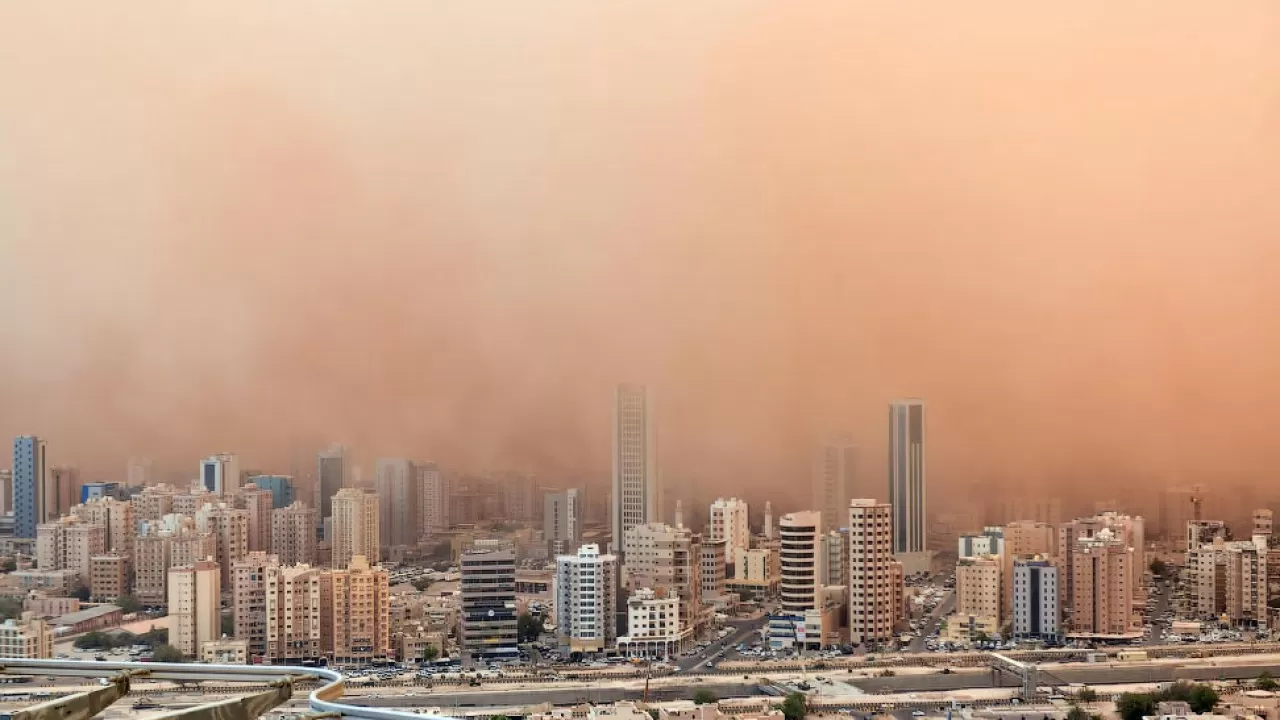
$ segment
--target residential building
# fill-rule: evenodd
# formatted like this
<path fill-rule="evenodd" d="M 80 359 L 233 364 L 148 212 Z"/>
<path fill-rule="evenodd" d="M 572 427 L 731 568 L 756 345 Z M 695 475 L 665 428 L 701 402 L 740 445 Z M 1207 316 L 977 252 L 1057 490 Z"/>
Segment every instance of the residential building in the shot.
<path fill-rule="evenodd" d="M 659 520 L 661 503 L 658 479 L 656 449 L 653 427 L 653 402 L 649 390 L 643 386 L 622 384 L 618 386 L 615 393 L 613 428 L 612 537 L 615 545 L 622 544 L 631 528 Z"/>
<path fill-rule="evenodd" d="M 13 490 L 14 533 L 17 538 L 36 538 L 37 526 L 56 518 L 50 515 L 47 509 L 48 502 L 45 496 L 48 472 L 45 441 L 35 436 L 20 436 L 14 440 L 12 478 Z"/>
<path fill-rule="evenodd" d="M 264 569 L 265 577 L 266 631 L 267 647 L 265 661 L 270 664 L 297 665 L 307 662 L 313 662 L 324 656 L 321 647 L 321 570 L 307 565 L 288 566 L 280 564 L 268 564 Z M 335 634 L 331 629 L 327 635 L 331 637 Z M 332 592 L 332 582 L 327 585 Z"/>
<path fill-rule="evenodd" d="M 708 536 L 711 541 L 720 540 L 726 541 L 726 552 L 731 566 L 739 549 L 750 549 L 751 535 L 748 516 L 749 506 L 743 499 L 731 498 L 718 498 L 710 505 L 709 514 Z"/>
<path fill-rule="evenodd" d="M 584 507 L 582 489 L 570 488 L 565 490 L 546 493 L 543 498 L 544 506 L 543 516 L 544 532 L 550 551 L 558 555 L 575 551 L 581 539 Z"/>
<path fill-rule="evenodd" d="M 234 496 L 234 507 L 246 512 L 247 534 L 247 547 L 249 551 L 272 552 L 273 528 L 273 497 L 272 492 L 251 484 L 240 489 Z"/>
<path fill-rule="evenodd" d="M 579 547 L 575 555 L 561 555 L 556 558 L 556 625 L 560 645 L 572 652 L 596 653 L 613 647 L 617 637 L 615 616 L 617 609 L 617 556 L 610 554 L 601 554 L 597 544 L 589 544 Z"/>
<path fill-rule="evenodd" d="M 890 405 L 889 424 L 889 504 L 893 507 L 894 553 L 925 553 L 926 523 L 926 426 L 924 401 L 917 399 L 896 400 Z"/>
<path fill-rule="evenodd" d="M 267 650 L 267 567 L 279 564 L 277 557 L 261 551 L 251 551 L 234 563 L 232 571 L 233 584 L 232 603 L 234 630 L 233 637 L 248 643 L 246 651 L 250 657 L 265 657 Z"/>
<path fill-rule="evenodd" d="M 871 499 L 852 499 L 848 508 L 848 597 L 850 642 L 854 644 L 876 644 L 889 642 L 893 637 L 893 627 L 899 612 L 901 596 L 895 598 L 893 539 L 894 535 L 894 507 Z"/>
<path fill-rule="evenodd" d="M 1070 597 L 1071 619 L 1071 634 L 1090 636 L 1125 636 L 1134 634 L 1132 565 L 1135 553 L 1112 529 L 1105 527 L 1091 536 L 1077 539 L 1071 555 L 1072 588 Z"/>
<path fill-rule="evenodd" d="M 728 543 L 724 538 L 715 540 L 703 540 L 700 545 L 701 583 L 701 595 L 704 599 L 724 594 L 727 572 L 727 553 Z"/>
<path fill-rule="evenodd" d="M 90 596 L 94 601 L 101 602 L 113 601 L 130 593 L 130 556 L 118 552 L 91 556 L 89 580 Z"/>
<path fill-rule="evenodd" d="M 515 557 L 512 551 L 504 549 L 471 548 L 460 558 L 461 630 L 460 646 L 463 652 L 474 660 L 517 657 L 517 617 L 515 601 Z"/>
<path fill-rule="evenodd" d="M 847 554 L 848 540 L 848 530 L 830 530 L 822 537 L 822 563 L 820 573 L 820 583 L 824 586 L 845 587 L 848 582 L 848 558 Z M 845 524 L 842 520 L 840 524 L 842 528 Z"/>
<path fill-rule="evenodd" d="M 543 508 L 539 501 L 537 477 L 531 474 L 517 473 L 503 473 L 500 478 L 503 500 L 503 516 L 510 521 L 521 522 L 530 522 L 540 519 Z"/>
<path fill-rule="evenodd" d="M 726 583 L 727 589 L 749 599 L 760 601 L 777 597 L 780 578 L 780 565 L 777 551 L 767 548 L 754 548 L 747 550 L 738 549 L 734 567 L 735 576 Z"/>
<path fill-rule="evenodd" d="M 382 458 L 377 461 L 375 479 L 377 494 L 380 499 L 380 513 L 379 524 L 381 537 L 380 544 L 387 547 L 414 545 L 419 537 L 418 521 L 417 480 L 410 461 L 400 458 Z"/>
<path fill-rule="evenodd" d="M 130 501 L 133 511 L 135 522 L 152 521 L 158 521 L 163 517 L 174 512 L 174 497 L 179 494 L 174 486 L 166 484 L 156 485 L 157 486 L 144 487 L 141 492 L 133 496 Z"/>
<path fill-rule="evenodd" d="M 123 554 L 127 557 L 132 557 L 134 540 L 136 536 L 136 524 L 131 502 L 109 497 L 100 497 L 72 507 L 71 512 L 82 521 L 89 524 L 102 525 L 105 531 L 104 540 L 107 550 Z"/>
<path fill-rule="evenodd" d="M 169 632 L 169 643 L 188 657 L 195 657 L 203 643 L 220 638 L 220 618 L 221 571 L 215 561 L 201 560 L 192 565 L 170 568 L 168 583 L 169 588 L 168 609 L 170 619 Z"/>
<path fill-rule="evenodd" d="M 960 615 L 972 615 L 999 619 L 1003 616 L 1002 567 L 1001 557 L 993 555 L 985 555 L 977 557 L 963 557 L 958 560 L 956 571 L 956 605 L 955 612 Z"/>
<path fill-rule="evenodd" d="M 1018 640 L 1036 639 L 1053 642 L 1061 640 L 1060 612 L 1057 568 L 1047 558 L 1017 559 L 1013 566 L 1013 639 Z"/>
<path fill-rule="evenodd" d="M 957 553 L 959 558 L 999 555 L 1005 555 L 1005 544 L 1004 529 L 1000 527 L 985 527 L 981 534 L 971 535 L 961 535 L 958 539 Z"/>
<path fill-rule="evenodd" d="M 296 500 L 290 506 L 274 510 L 272 516 L 272 549 L 283 565 L 316 565 L 316 539 L 317 511 Z"/>
<path fill-rule="evenodd" d="M 852 435 L 847 432 L 837 432 L 830 435 L 818 448 L 813 461 L 812 481 L 813 507 L 820 513 L 824 530 L 839 530 L 846 518 L 848 503 L 854 495 L 857 452 Z"/>
<path fill-rule="evenodd" d="M 149 606 L 164 605 L 167 601 L 167 585 L 168 571 L 171 565 L 172 536 L 156 534 L 139 536 L 135 542 L 134 567 L 134 596 L 144 605 Z"/>
<path fill-rule="evenodd" d="M 628 531 L 623 543 L 625 550 L 624 572 L 627 587 L 634 590 L 642 587 L 673 592 L 680 597 L 682 620 L 687 628 L 695 628 L 701 621 L 701 538 L 686 528 L 675 528 L 662 523 L 647 523 L 634 526 Z"/>
<path fill-rule="evenodd" d="M 106 551 L 106 531 L 103 525 L 86 523 L 74 516 L 66 516 L 55 522 L 41 524 L 37 529 L 36 552 L 37 564 L 41 570 L 71 570 L 77 573 L 82 581 L 87 583 L 91 575 L 91 558 Z"/>
<path fill-rule="evenodd" d="M 370 566 L 366 557 L 355 555 L 343 570 L 332 570 L 321 573 L 321 608 L 320 617 L 322 650 L 338 664 L 368 663 L 376 659 L 389 657 L 391 653 L 389 618 L 389 575 L 385 569 Z"/>
<path fill-rule="evenodd" d="M 1055 554 L 1055 542 L 1057 538 L 1057 532 L 1054 526 L 1045 522 L 1025 520 L 1009 522 L 1003 529 L 1003 536 L 1007 554 L 1011 556 L 1043 555 L 1048 556 Z M 1006 554 L 1004 553 L 989 553 L 993 554 Z"/>
<path fill-rule="evenodd" d="M 196 527 L 198 532 L 209 533 L 214 537 L 216 548 L 215 558 L 221 573 L 220 586 L 230 588 L 232 584 L 231 571 L 234 563 L 246 555 L 248 551 L 248 511 L 237 509 L 223 502 L 203 506 L 196 514 Z M 195 652 L 196 644 L 191 652 Z"/>
<path fill-rule="evenodd" d="M 220 497 L 230 497 L 241 487 L 241 477 L 239 461 L 236 455 L 228 453 L 218 453 L 202 460 L 200 464 L 200 482 L 204 490 Z M 191 654 L 196 654 L 198 647 Z"/>
<path fill-rule="evenodd" d="M 176 493 L 172 499 L 172 513 L 182 515 L 194 516 L 201 509 L 207 505 L 215 504 L 220 501 L 220 496 L 202 488 L 182 493 Z"/>
<path fill-rule="evenodd" d="M 297 498 L 295 498 L 294 480 L 292 476 L 282 475 L 256 475 L 248 478 L 250 483 L 271 493 L 273 509 L 285 508 L 293 504 Z"/>
<path fill-rule="evenodd" d="M 663 590 L 657 591 L 651 588 L 638 588 L 632 592 L 627 601 L 627 635 L 618 638 L 619 651 L 629 657 L 659 658 L 666 659 L 674 657 L 680 652 L 683 642 L 691 635 L 691 631 L 682 621 L 681 600 L 677 594 Z"/>
<path fill-rule="evenodd" d="M 785 514 L 779 521 L 780 551 L 780 599 L 783 612 L 802 615 L 805 610 L 821 607 L 819 596 L 823 563 L 822 553 L 826 543 L 822 541 L 823 531 L 821 512 L 815 511 L 803 511 Z"/>
<path fill-rule="evenodd" d="M 224 638 L 205 642 L 201 645 L 201 652 L 200 661 L 207 664 L 238 665 L 248 664 L 249 655 L 248 651 L 249 643 L 241 639 Z"/>
<path fill-rule="evenodd" d="M 376 564 L 380 559 L 379 519 L 380 511 L 380 500 L 379 495 L 355 488 L 343 488 L 332 498 L 332 567 L 344 569 L 354 556 L 361 556 Z"/>
<path fill-rule="evenodd" d="M 0 624 L 0 657 L 12 659 L 53 659 L 53 650 L 54 632 L 53 627 L 30 612 L 23 612 L 19 618 L 9 618 Z"/>

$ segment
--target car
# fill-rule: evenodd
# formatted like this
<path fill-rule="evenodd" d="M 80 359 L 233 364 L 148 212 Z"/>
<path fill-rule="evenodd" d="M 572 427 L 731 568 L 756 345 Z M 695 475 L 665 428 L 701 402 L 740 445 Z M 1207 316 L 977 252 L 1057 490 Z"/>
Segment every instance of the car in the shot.
<path fill-rule="evenodd" d="M 914 710 L 910 713 L 914 717 L 922 717 L 926 714 L 923 711 L 919 710 Z"/>

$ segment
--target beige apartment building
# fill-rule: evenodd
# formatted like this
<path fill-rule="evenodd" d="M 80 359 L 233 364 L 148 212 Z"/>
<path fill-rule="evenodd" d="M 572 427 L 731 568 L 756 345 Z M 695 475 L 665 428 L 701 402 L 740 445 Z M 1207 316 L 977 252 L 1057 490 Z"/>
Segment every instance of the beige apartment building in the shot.
<path fill-rule="evenodd" d="M 627 587 L 633 590 L 644 587 L 655 589 L 664 589 L 679 596 L 682 628 L 696 628 L 700 621 L 702 588 L 701 537 L 685 528 L 677 528 L 661 523 L 642 523 L 629 528 L 625 538 L 624 569 Z"/>
<path fill-rule="evenodd" d="M 376 563 L 380 560 L 379 535 L 380 502 L 378 495 L 359 488 L 344 488 L 334 495 L 332 501 L 332 566 L 339 569 L 347 567 L 355 556 L 362 556 L 369 562 Z"/>
<path fill-rule="evenodd" d="M 963 616 L 969 615 L 993 618 L 998 622 L 1005 611 L 1003 603 L 1003 565 L 1001 556 L 984 556 L 973 558 L 959 558 L 956 569 L 956 603 L 955 614 Z"/>
<path fill-rule="evenodd" d="M 174 512 L 174 497 L 179 493 L 174 486 L 167 484 L 160 485 L 144 487 L 141 492 L 133 496 L 131 501 L 135 521 L 141 522 L 145 521 L 152 522 L 160 521 L 163 517 Z"/>
<path fill-rule="evenodd" d="M 51 624 L 39 619 L 32 612 L 23 612 L 20 618 L 9 618 L 0 624 L 0 657 L 18 659 L 49 659 L 53 657 L 54 630 Z"/>
<path fill-rule="evenodd" d="M 83 582 L 88 582 L 91 574 L 91 557 L 106 552 L 106 530 L 104 525 L 87 523 L 74 516 L 66 516 L 56 521 L 37 525 L 36 550 L 37 564 L 40 570 L 70 570 L 76 572 Z"/>
<path fill-rule="evenodd" d="M 271 664 L 297 664 L 322 657 L 321 638 L 321 570 L 304 565 L 292 566 L 269 564 L 265 569 L 266 661 Z"/>
<path fill-rule="evenodd" d="M 211 533 L 216 544 L 215 558 L 222 574 L 221 581 L 224 587 L 231 587 L 231 569 L 234 563 L 246 555 L 248 551 L 248 513 L 244 510 L 237 509 L 223 502 L 206 505 L 196 513 L 196 524 L 198 532 Z"/>
<path fill-rule="evenodd" d="M 73 507 L 71 512 L 85 523 L 102 525 L 105 530 L 105 548 L 109 551 L 122 554 L 126 557 L 132 557 L 134 540 L 136 536 L 136 527 L 132 504 L 112 497 L 98 497 Z"/>
<path fill-rule="evenodd" d="M 114 600 L 129 593 L 130 576 L 130 557 L 121 553 L 109 553 L 91 557 L 90 566 L 90 595 L 93 600 L 101 602 Z"/>
<path fill-rule="evenodd" d="M 1070 603 L 1072 635 L 1126 635 L 1134 632 L 1132 564 L 1136 555 L 1125 541 L 1110 529 L 1105 527 L 1090 537 L 1078 539 L 1075 543 L 1071 555 L 1072 590 Z"/>
<path fill-rule="evenodd" d="M 266 655 L 267 645 L 267 624 L 266 583 L 267 567 L 279 564 L 276 557 L 260 551 L 251 551 L 233 565 L 232 573 L 233 583 L 232 603 L 234 627 L 234 637 L 247 643 L 247 651 L 250 657 L 262 657 Z"/>
<path fill-rule="evenodd" d="M 389 574 L 381 568 L 372 568 L 364 556 L 356 555 L 351 558 L 346 569 L 336 569 L 322 572 L 320 576 L 320 630 L 322 650 L 336 663 L 363 663 L 389 656 L 391 649 L 389 619 Z M 338 503 L 335 496 L 334 508 L 335 518 L 338 512 Z"/>
<path fill-rule="evenodd" d="M 169 572 L 168 610 L 170 619 L 169 634 L 169 643 L 188 657 L 198 657 L 202 644 L 220 638 L 221 624 L 220 620 L 221 570 L 215 561 L 201 560 L 192 565 L 171 568 Z"/>
<path fill-rule="evenodd" d="M 234 506 L 247 514 L 247 551 L 272 552 L 273 530 L 273 494 L 269 491 L 251 483 L 239 489 L 234 496 Z"/>
<path fill-rule="evenodd" d="M 300 501 L 296 501 L 287 507 L 275 509 L 272 515 L 272 543 L 273 553 L 278 556 L 281 564 L 286 566 L 303 564 L 310 565 L 316 564 L 316 538 L 317 512 Z"/>
<path fill-rule="evenodd" d="M 855 644 L 868 643 L 884 643 L 891 640 L 902 600 L 896 589 L 893 544 L 893 510 L 891 505 L 870 499 L 852 499 L 848 507 L 848 597 L 850 642 Z"/>

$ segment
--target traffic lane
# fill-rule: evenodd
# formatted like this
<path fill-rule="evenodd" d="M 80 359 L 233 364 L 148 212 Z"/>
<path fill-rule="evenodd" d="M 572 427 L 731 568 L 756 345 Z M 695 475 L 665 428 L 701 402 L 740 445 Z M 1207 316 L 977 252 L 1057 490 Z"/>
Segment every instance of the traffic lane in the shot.
<path fill-rule="evenodd" d="M 917 635 L 908 645 L 908 652 L 924 652 L 927 639 L 929 635 L 939 628 L 944 617 L 952 612 L 955 606 L 955 591 L 948 591 L 922 624 Z"/>
<path fill-rule="evenodd" d="M 743 642 L 754 634 L 757 634 L 767 621 L 766 617 L 743 621 L 735 624 L 737 630 L 731 633 L 724 638 L 714 641 L 703 651 L 688 657 L 682 657 L 675 663 L 681 672 L 693 669 L 698 669 L 724 655 L 727 649 Z"/>

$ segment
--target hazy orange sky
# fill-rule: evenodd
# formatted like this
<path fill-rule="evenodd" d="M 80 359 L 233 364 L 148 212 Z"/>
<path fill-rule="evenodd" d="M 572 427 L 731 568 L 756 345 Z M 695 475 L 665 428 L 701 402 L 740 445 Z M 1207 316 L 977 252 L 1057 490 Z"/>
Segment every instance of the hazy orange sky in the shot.
<path fill-rule="evenodd" d="M 0 4 L 0 328 L 0 433 L 45 435 L 54 460 L 121 473 L 129 454 L 184 468 L 211 451 L 237 450 L 249 466 L 284 470 L 294 448 L 342 440 L 363 456 L 402 455 L 465 467 L 532 468 L 546 473 L 607 471 L 611 390 L 616 381 L 648 382 L 660 397 L 663 474 L 720 488 L 793 488 L 808 476 L 807 447 L 826 429 L 849 427 L 863 448 L 865 489 L 882 490 L 887 401 L 912 394 L 930 402 L 930 478 L 935 487 L 1003 478 L 1044 485 L 1066 475 L 1100 483 L 1137 475 L 1159 483 L 1273 481 L 1280 456 L 1280 8 L 1274 0 L 1028 3 L 837 0 L 306 2 L 233 3 L 149 1 Z"/>

